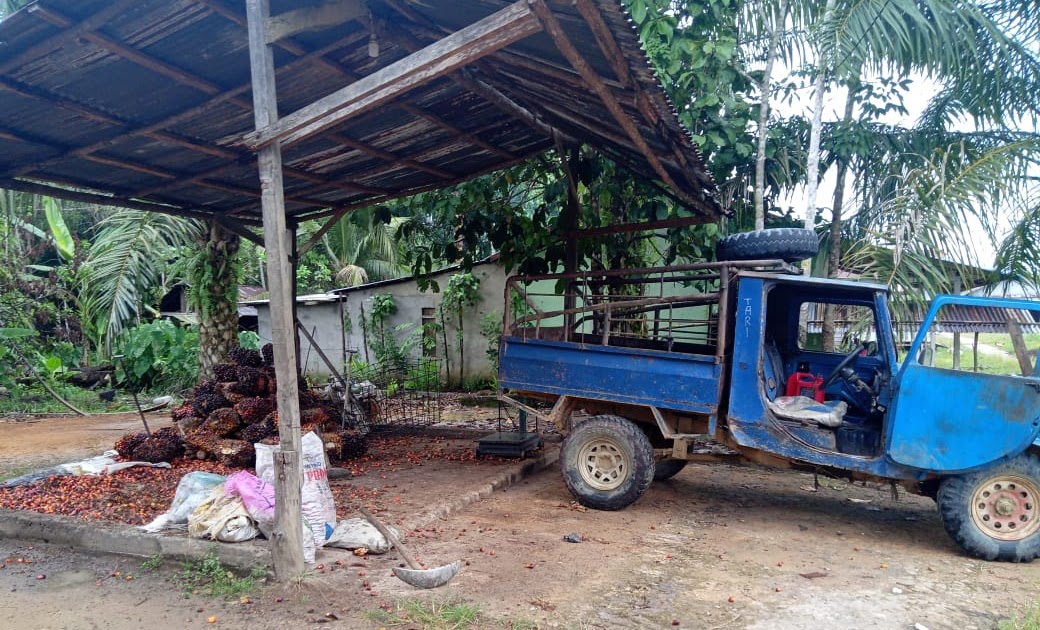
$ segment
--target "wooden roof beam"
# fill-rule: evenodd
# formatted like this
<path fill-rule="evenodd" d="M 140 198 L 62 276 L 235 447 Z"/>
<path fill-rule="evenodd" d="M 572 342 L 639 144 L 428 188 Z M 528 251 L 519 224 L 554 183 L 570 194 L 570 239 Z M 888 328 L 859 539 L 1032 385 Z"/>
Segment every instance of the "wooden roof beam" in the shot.
<path fill-rule="evenodd" d="M 311 59 L 338 74 L 348 81 L 355 82 L 361 78 L 337 62 L 323 56 L 330 50 L 340 46 L 342 41 L 315 51 L 308 51 L 305 47 L 290 39 L 281 39 L 274 44 L 299 58 L 279 69 L 282 73 L 290 66 L 298 63 L 303 59 Z M 396 101 L 392 105 L 414 116 L 422 116 L 433 124 L 457 136 L 461 135 L 458 128 L 438 117 L 407 103 Z M 238 25 L 246 26 L 245 18 L 219 0 L 199 0 L 199 2 L 215 13 Z M 401 164 L 441 177 L 445 176 L 445 172 L 433 172 L 435 168 L 418 161 L 414 158 L 403 158 L 399 156 L 392 161 L 394 165 Z M 467 140 L 485 150 L 493 152 L 507 159 L 514 160 L 515 156 L 476 137 L 468 137 Z M 337 134 L 331 137 L 339 141 L 347 136 Z M 413 163 L 405 163 L 404 159 L 411 159 Z M 455 174 L 447 174 L 453 179 Z M 363 150 L 354 146 L 358 150 Z"/>
<path fill-rule="evenodd" d="M 93 30 L 109 22 L 115 17 L 124 13 L 132 6 L 136 4 L 138 0 L 121 0 L 111 4 L 97 13 L 78 22 L 70 28 L 62 30 L 53 37 L 49 37 L 0 64 L 0 74 L 5 74 L 30 60 L 44 56 L 59 48 L 67 41 L 71 41 L 79 37 L 83 33 Z M 40 9 L 40 4 L 31 4 L 25 9 L 30 15 Z"/>
<path fill-rule="evenodd" d="M 330 209 L 311 212 L 302 212 L 294 216 L 294 220 L 299 222 L 317 219 L 335 214 L 342 211 L 348 211 L 422 193 L 452 186 L 486 174 L 506 169 L 525 160 L 527 158 L 517 158 L 511 162 L 499 162 L 479 171 L 463 176 L 451 181 L 441 181 L 409 189 L 398 191 L 380 199 L 366 199 L 362 201 L 338 206 Z"/>
<path fill-rule="evenodd" d="M 483 97 L 504 112 L 525 122 L 528 126 L 550 138 L 556 139 L 559 137 L 570 144 L 578 141 L 554 127 L 531 110 L 521 105 L 503 93 L 482 80 L 471 70 L 463 70 L 453 76 L 454 80 L 467 89 Z"/>
<path fill-rule="evenodd" d="M 520 0 L 514 4 L 448 36 L 411 55 L 355 82 L 277 121 L 266 128 L 245 136 L 246 144 L 257 149 L 276 141 L 288 144 L 299 141 L 391 100 L 418 86 L 450 73 L 460 67 L 541 30 L 525 0 Z"/>
<path fill-rule="evenodd" d="M 301 32 L 314 29 L 332 26 L 353 20 L 367 13 L 368 9 L 364 0 L 341 0 L 314 7 L 307 7 L 290 11 L 269 17 L 265 22 L 265 35 L 267 44 L 272 44 Z"/>
<path fill-rule="evenodd" d="M 342 134 L 328 134 L 329 139 L 350 148 L 390 163 L 392 167 L 401 165 L 445 179 L 452 179 L 458 175 L 447 171 L 421 162 L 414 159 L 404 158 L 391 152 L 380 149 L 374 146 L 348 137 Z"/>
<path fill-rule="evenodd" d="M 598 46 L 610 65 L 620 83 L 626 86 L 633 86 L 627 62 L 623 53 L 612 34 L 602 15 L 591 0 L 575 0 L 575 4 L 580 14 L 592 32 Z"/>
<path fill-rule="evenodd" d="M 201 104 L 145 126 L 132 127 L 125 133 L 78 148 L 68 150 L 62 154 L 17 170 L 12 174 L 16 177 L 41 169 L 70 157 L 82 157 L 115 144 L 122 139 L 140 135 L 179 146 L 188 150 L 227 160 L 253 159 L 253 153 L 219 146 L 200 143 L 166 131 L 165 128 L 181 123 L 224 103 L 237 98 L 251 89 L 251 83 L 245 83 L 232 89 L 217 95 Z M 288 72 L 343 45 L 341 41 L 324 46 L 296 59 L 279 69 L 283 72 Z M 365 187 L 357 185 L 356 190 L 364 191 Z"/>
<path fill-rule="evenodd" d="M 543 0 L 530 0 L 530 7 L 561 53 L 582 77 L 587 85 L 599 98 L 639 152 L 650 165 L 652 169 L 663 182 L 676 191 L 685 202 L 714 216 L 715 210 L 709 203 L 695 198 L 678 186 L 656 155 L 650 148 L 630 117 L 625 114 L 616 98 L 601 78 L 582 56 L 570 41 L 556 17 Z"/>
<path fill-rule="evenodd" d="M 95 44 L 101 48 L 140 66 L 171 79 L 176 82 L 196 89 L 208 95 L 220 94 L 224 90 L 219 86 L 173 65 L 118 42 L 107 36 L 93 30 L 86 30 L 80 33 L 80 37 Z M 42 18 L 49 23 L 60 28 L 66 29 L 72 27 L 75 21 L 45 6 L 37 4 L 31 14 Z"/>
<path fill-rule="evenodd" d="M 32 194 L 43 195 L 88 203 L 154 212 L 196 219 L 207 220 L 212 216 L 206 213 L 184 208 L 137 200 L 132 198 L 112 196 L 89 192 L 82 190 L 72 190 L 30 181 L 2 178 L 0 182 L 0 188 L 15 190 Z"/>

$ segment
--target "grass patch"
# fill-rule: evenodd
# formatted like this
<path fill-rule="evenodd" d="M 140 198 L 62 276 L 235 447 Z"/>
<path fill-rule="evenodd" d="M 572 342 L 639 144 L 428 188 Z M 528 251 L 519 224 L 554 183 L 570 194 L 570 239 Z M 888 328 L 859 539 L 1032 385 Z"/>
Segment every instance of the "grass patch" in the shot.
<path fill-rule="evenodd" d="M 998 630 L 1040 630 L 1040 602 L 1036 602 L 1025 611 L 1021 617 L 1017 613 L 1013 618 L 1000 621 L 997 626 Z"/>
<path fill-rule="evenodd" d="M 53 398 L 41 385 L 35 383 L 28 386 L 21 386 L 10 389 L 8 396 L 0 397 L 0 414 L 65 414 L 73 412 Z M 89 414 L 111 412 L 126 412 L 135 410 L 132 399 L 123 391 L 119 389 L 116 401 L 109 403 L 101 400 L 98 395 L 98 391 L 89 390 L 63 383 L 57 383 L 52 386 L 58 394 L 78 408 Z M 142 406 L 146 406 L 150 399 L 147 394 L 138 394 L 142 401 Z"/>
<path fill-rule="evenodd" d="M 261 567 L 255 568 L 246 575 L 242 576 L 224 566 L 215 555 L 210 554 L 205 556 L 188 561 L 174 579 L 182 588 L 185 599 L 194 594 L 201 594 L 211 597 L 219 597 L 229 599 L 254 592 L 266 578 L 266 570 Z"/>
<path fill-rule="evenodd" d="M 141 569 L 147 571 L 154 571 L 160 568 L 164 563 L 164 557 L 160 554 L 156 554 L 143 561 L 140 566 Z"/>
<path fill-rule="evenodd" d="M 464 630 L 471 627 L 480 615 L 480 611 L 477 607 L 458 600 L 449 600 L 445 602 L 413 600 L 404 600 L 396 602 L 392 609 L 377 609 L 366 614 L 369 619 L 387 627 L 404 626 L 421 628 L 425 630 Z"/>

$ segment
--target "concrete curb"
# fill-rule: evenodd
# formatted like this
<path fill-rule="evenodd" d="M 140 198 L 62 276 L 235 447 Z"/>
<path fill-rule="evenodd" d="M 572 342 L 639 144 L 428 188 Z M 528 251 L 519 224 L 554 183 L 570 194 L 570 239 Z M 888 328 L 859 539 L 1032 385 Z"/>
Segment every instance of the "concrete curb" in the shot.
<path fill-rule="evenodd" d="M 402 526 L 406 531 L 426 526 L 438 520 L 442 520 L 460 511 L 469 505 L 491 495 L 494 491 L 505 488 L 552 465 L 558 461 L 560 451 L 555 447 L 543 447 L 543 452 L 538 456 L 529 460 L 525 460 L 495 476 L 487 483 L 476 489 L 454 497 L 438 504 L 405 521 Z"/>
<path fill-rule="evenodd" d="M 67 545 L 83 551 L 149 558 L 158 555 L 177 560 L 184 560 L 210 554 L 216 555 L 225 566 L 241 570 L 270 566 L 270 553 L 266 540 L 256 540 L 243 543 L 227 543 L 189 538 L 182 534 L 149 534 L 131 526 L 86 522 L 72 517 L 48 515 L 22 511 L 0 510 L 0 538 L 42 542 L 50 544 Z M 549 446 L 537 457 L 516 464 L 503 471 L 479 488 L 451 498 L 428 509 L 406 521 L 404 527 L 410 529 L 421 527 L 459 512 L 467 506 L 552 465 L 558 460 L 558 449 Z"/>
<path fill-rule="evenodd" d="M 73 517 L 46 515 L 30 512 L 2 510 L 0 514 L 0 538 L 42 542 L 51 544 L 72 546 L 78 550 L 146 558 L 158 555 L 179 560 L 214 554 L 228 567 L 245 570 L 270 565 L 270 554 L 265 541 L 241 543 L 227 543 L 189 538 L 185 535 L 169 534 L 149 534 L 131 526 L 86 522 Z"/>

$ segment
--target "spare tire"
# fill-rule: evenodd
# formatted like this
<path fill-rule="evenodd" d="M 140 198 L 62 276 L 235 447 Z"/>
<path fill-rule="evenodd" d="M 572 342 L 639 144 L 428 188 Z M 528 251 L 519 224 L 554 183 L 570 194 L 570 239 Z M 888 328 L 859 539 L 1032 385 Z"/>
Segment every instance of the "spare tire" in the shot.
<path fill-rule="evenodd" d="M 772 228 L 734 234 L 721 239 L 716 246 L 716 256 L 718 261 L 728 261 L 782 259 L 787 262 L 796 262 L 810 258 L 817 254 L 819 247 L 818 238 L 814 231 L 801 228 Z"/>

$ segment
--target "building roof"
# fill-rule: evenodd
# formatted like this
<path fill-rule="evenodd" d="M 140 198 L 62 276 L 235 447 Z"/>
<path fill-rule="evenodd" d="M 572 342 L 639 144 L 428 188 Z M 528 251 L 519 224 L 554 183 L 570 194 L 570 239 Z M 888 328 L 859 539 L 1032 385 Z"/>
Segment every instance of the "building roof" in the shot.
<path fill-rule="evenodd" d="M 631 21 L 617 0 L 577 0 L 565 4 L 546 0 L 342 0 L 325 6 L 354 6 L 360 13 L 344 23 L 279 39 L 274 45 L 279 110 L 282 118 L 378 72 L 392 74 L 410 54 L 503 10 L 527 11 L 527 30 L 513 42 L 390 98 L 353 101 L 352 113 L 332 128 L 291 143 L 283 140 L 286 210 L 290 223 L 454 184 L 521 161 L 563 143 L 586 142 L 638 175 L 659 182 L 704 222 L 719 218 L 713 181 L 650 68 Z M 247 226 L 261 224 L 260 188 L 254 151 L 262 139 L 255 137 L 249 54 L 244 3 L 227 0 L 39 0 L 0 23 L 0 187 L 196 217 L 216 217 Z M 272 16 L 317 6 L 319 0 L 271 0 Z"/>

